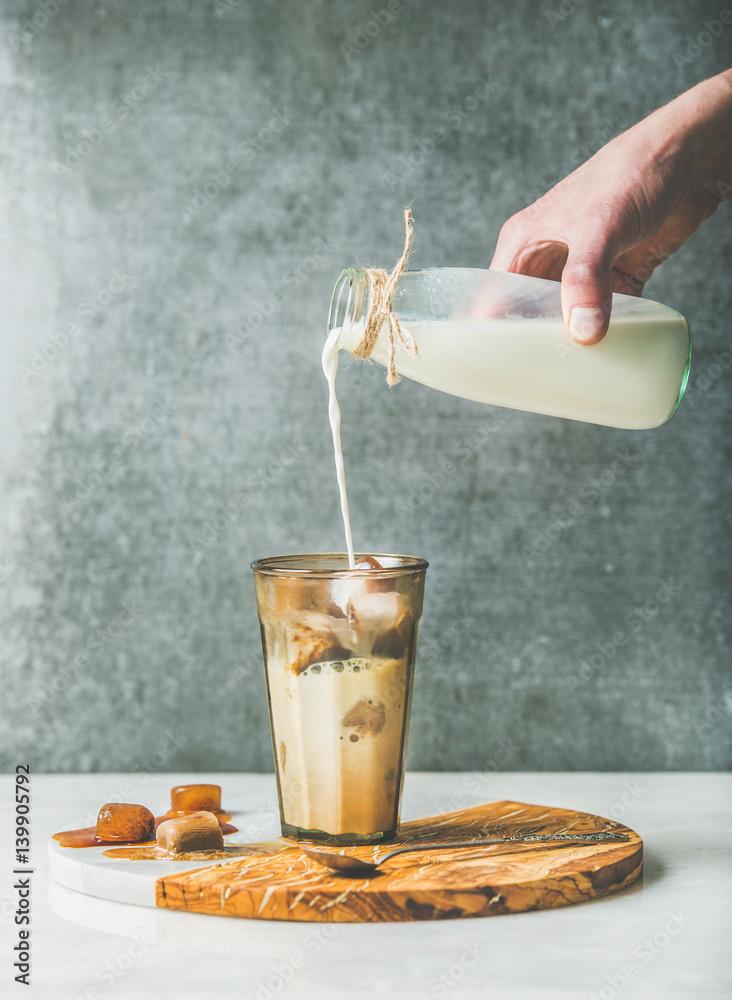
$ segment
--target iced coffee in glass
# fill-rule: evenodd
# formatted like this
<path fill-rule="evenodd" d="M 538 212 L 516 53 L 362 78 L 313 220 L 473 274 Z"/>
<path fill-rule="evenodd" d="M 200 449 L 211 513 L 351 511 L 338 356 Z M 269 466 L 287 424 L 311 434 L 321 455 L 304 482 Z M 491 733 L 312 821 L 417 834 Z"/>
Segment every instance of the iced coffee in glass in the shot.
<path fill-rule="evenodd" d="M 346 554 L 312 554 L 266 558 L 253 563 L 258 613 L 261 629 L 282 830 L 284 837 L 344 844 L 380 842 L 395 838 L 397 828 L 407 742 L 418 625 L 422 609 L 426 561 L 408 556 L 356 555 L 356 569 L 349 569 Z"/>

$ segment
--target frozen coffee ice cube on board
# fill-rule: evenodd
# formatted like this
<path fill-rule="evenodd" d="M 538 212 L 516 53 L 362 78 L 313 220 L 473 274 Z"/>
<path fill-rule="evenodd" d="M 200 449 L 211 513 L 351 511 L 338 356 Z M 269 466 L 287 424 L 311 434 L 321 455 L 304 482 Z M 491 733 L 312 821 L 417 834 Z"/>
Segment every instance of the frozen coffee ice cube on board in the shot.
<path fill-rule="evenodd" d="M 213 784 L 198 783 L 172 787 L 171 792 L 171 812 L 186 812 L 207 811 L 215 813 L 221 812 L 221 786 Z"/>
<path fill-rule="evenodd" d="M 210 850 L 221 850 L 223 846 L 223 837 L 221 828 L 215 815 L 207 811 L 198 811 L 165 821 L 157 827 L 157 845 L 171 854 L 179 854 Z"/>
<path fill-rule="evenodd" d="M 97 818 L 95 834 L 98 839 L 108 841 L 138 842 L 153 839 L 155 835 L 155 822 L 153 814 L 145 807 L 139 804 L 119 803 L 107 803 L 101 807 Z"/>

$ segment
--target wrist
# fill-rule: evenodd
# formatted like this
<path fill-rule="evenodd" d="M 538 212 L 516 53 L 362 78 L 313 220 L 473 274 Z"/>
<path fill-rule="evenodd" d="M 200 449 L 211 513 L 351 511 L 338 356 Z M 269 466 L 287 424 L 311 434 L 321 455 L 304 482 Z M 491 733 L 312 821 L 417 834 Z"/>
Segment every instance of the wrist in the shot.
<path fill-rule="evenodd" d="M 687 152 L 690 171 L 696 183 L 703 187 L 719 201 L 730 198 L 732 181 L 732 69 L 702 82 L 678 98 L 664 109 L 671 111 L 676 121 L 675 129 L 680 135 L 681 141 Z"/>

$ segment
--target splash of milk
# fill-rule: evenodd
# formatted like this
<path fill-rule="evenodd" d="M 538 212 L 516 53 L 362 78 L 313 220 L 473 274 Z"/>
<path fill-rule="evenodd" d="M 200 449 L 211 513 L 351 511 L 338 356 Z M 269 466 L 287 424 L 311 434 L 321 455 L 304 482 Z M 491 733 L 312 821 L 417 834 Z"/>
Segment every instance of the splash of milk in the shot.
<path fill-rule="evenodd" d="M 329 387 L 329 404 L 328 411 L 334 447 L 336 470 L 349 564 L 349 568 L 355 568 L 355 561 L 345 477 L 345 471 L 340 432 L 341 420 L 341 413 L 336 394 L 335 384 L 338 367 L 338 349 L 337 344 L 340 328 L 336 327 L 330 330 L 322 352 L 322 365 Z"/>

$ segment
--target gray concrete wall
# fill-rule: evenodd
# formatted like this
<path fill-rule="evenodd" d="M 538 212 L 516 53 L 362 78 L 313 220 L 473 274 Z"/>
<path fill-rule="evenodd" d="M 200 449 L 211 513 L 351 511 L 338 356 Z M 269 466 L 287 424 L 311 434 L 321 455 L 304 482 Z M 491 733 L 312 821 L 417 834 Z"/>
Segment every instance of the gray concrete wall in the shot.
<path fill-rule="evenodd" d="M 0 12 L 1 139 L 0 250 L 3 314 L 0 366 L 0 585 L 3 647 L 0 764 L 54 770 L 271 769 L 271 751 L 249 562 L 262 554 L 343 548 L 319 355 L 331 289 L 342 266 L 356 262 L 391 265 L 402 246 L 402 207 L 411 202 L 417 223 L 413 265 L 488 265 L 501 223 L 622 129 L 695 82 L 730 65 L 732 26 L 704 35 L 721 2 L 432 2 L 402 2 L 383 27 L 369 19 L 383 2 L 129 0 L 5 1 Z M 391 393 L 376 372 L 353 365 L 340 376 L 354 535 L 360 548 L 420 554 L 431 560 L 409 758 L 413 769 L 715 769 L 730 764 L 729 590 L 732 502 L 729 498 L 730 368 L 713 367 L 715 354 L 730 350 L 732 214 L 727 204 L 651 280 L 648 294 L 687 315 L 697 336 L 692 395 L 669 425 L 651 432 L 627 432 L 486 407 L 404 383 Z M 621 451 L 632 458 L 612 485 L 592 487 Z M 420 143 L 442 125 L 450 137 L 426 154 Z M 568 506 L 582 496 L 583 513 L 568 524 Z M 470 100 L 483 80 L 493 85 L 487 99 Z M 445 459 L 456 469 L 439 480 Z"/>

